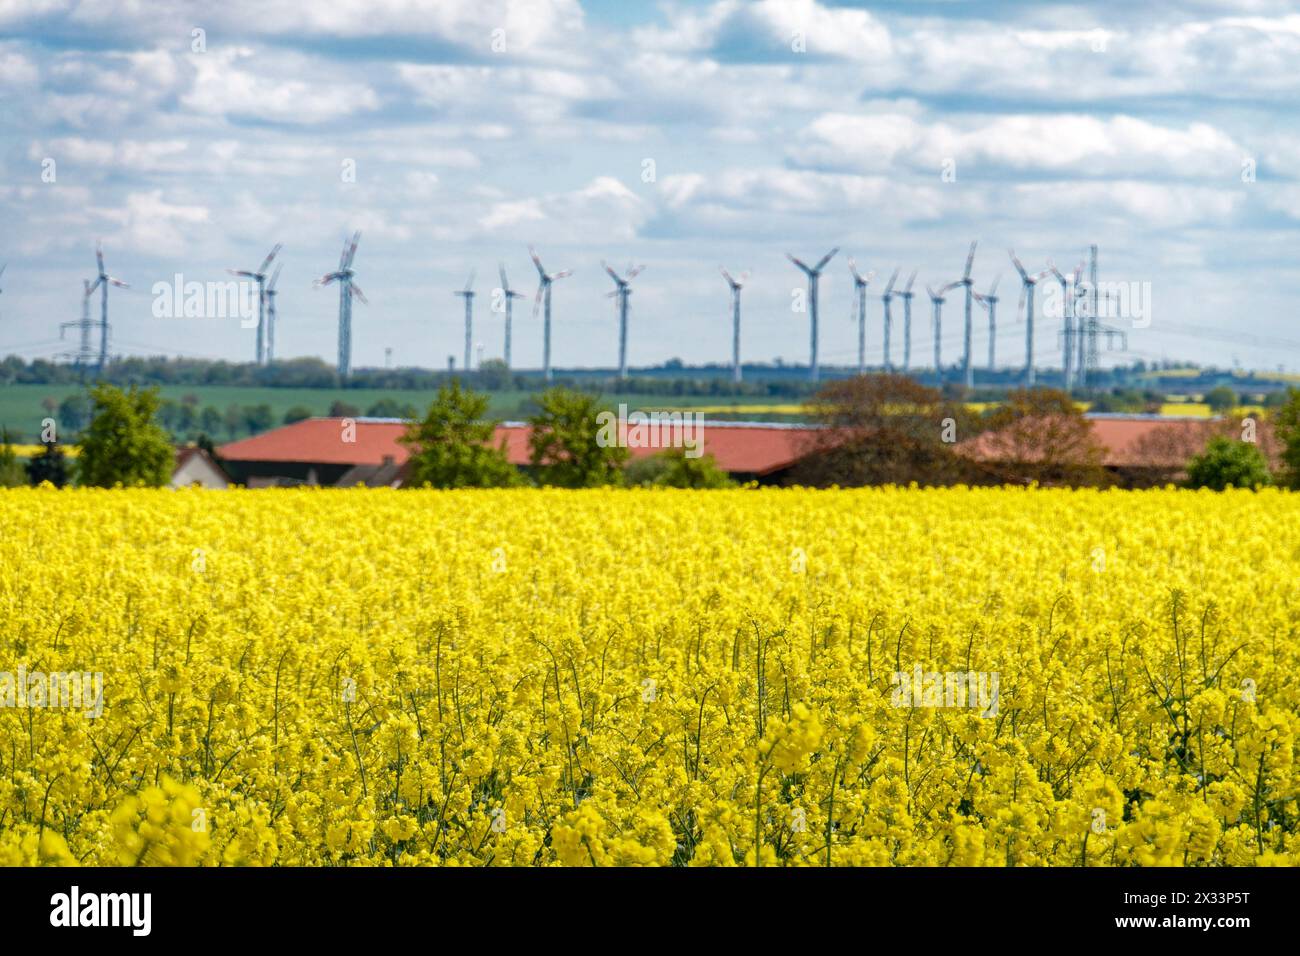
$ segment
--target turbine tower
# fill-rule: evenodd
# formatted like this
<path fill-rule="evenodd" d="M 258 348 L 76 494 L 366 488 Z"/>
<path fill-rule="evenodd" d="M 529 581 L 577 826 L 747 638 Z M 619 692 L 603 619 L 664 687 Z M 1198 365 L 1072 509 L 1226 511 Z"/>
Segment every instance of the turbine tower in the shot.
<path fill-rule="evenodd" d="M 341 378 L 346 378 L 350 373 L 351 347 L 351 305 L 354 297 L 364 303 L 368 302 L 362 291 L 353 281 L 354 272 L 352 265 L 361 233 L 357 230 L 349 240 L 345 238 L 338 269 L 316 280 L 313 285 L 317 287 L 328 285 L 337 280 L 340 285 L 339 316 L 338 371 Z"/>
<path fill-rule="evenodd" d="M 904 311 L 904 346 L 902 371 L 907 372 L 910 366 L 911 332 L 911 307 L 913 295 L 912 287 L 918 273 L 914 269 L 903 289 L 898 295 L 903 299 Z"/>
<path fill-rule="evenodd" d="M 940 288 L 937 292 L 927 284 L 926 288 L 933 306 L 934 348 L 934 356 L 936 375 L 936 381 L 941 384 L 943 379 L 941 360 L 941 336 L 942 332 L 941 315 L 942 306 L 945 301 L 944 294 L 962 284 L 960 280 L 951 282 Z"/>
<path fill-rule="evenodd" d="M 869 283 L 875 274 L 874 270 L 869 272 L 865 277 L 858 273 L 854 258 L 850 257 L 848 261 L 849 269 L 853 277 L 856 294 L 856 317 L 858 324 L 858 374 L 862 375 L 865 371 L 865 357 L 866 341 L 865 337 L 866 315 L 866 290 Z M 889 334 L 888 313 L 886 309 L 885 330 L 885 361 L 888 366 L 889 342 Z"/>
<path fill-rule="evenodd" d="M 282 268 L 282 264 L 275 270 L 266 286 L 264 294 L 266 302 L 267 335 L 266 360 L 268 365 L 274 361 L 274 354 L 277 314 L 275 297 L 278 293 L 275 287 Z"/>
<path fill-rule="evenodd" d="M 256 342 L 256 362 L 259 366 L 266 363 L 265 284 L 267 276 L 267 270 L 283 246 L 277 243 L 263 261 L 258 269 L 254 271 L 248 271 L 228 269 L 229 273 L 236 276 L 251 278 L 258 284 L 258 320 Z"/>
<path fill-rule="evenodd" d="M 1001 277 L 999 273 L 994 280 L 986 294 L 973 293 L 975 299 L 989 314 L 989 349 L 988 368 L 991 373 L 995 367 L 996 319 L 996 307 L 999 297 L 995 294 Z"/>
<path fill-rule="evenodd" d="M 1034 292 L 1037 282 L 1049 275 L 1051 271 L 1044 271 L 1032 276 L 1027 273 L 1014 251 L 1008 250 L 1011 260 L 1022 280 L 1022 291 L 1020 305 L 1026 308 L 1026 354 L 1025 387 L 1033 387 L 1035 380 L 1035 374 L 1033 362 L 1034 352 L 1033 326 L 1034 322 Z"/>
<path fill-rule="evenodd" d="M 534 248 L 530 244 L 529 251 L 539 275 L 539 285 L 534 304 L 533 317 L 536 318 L 539 307 L 544 303 L 543 373 L 545 381 L 552 381 L 551 356 L 551 289 L 553 281 L 572 275 L 571 269 L 549 274 L 545 271 Z"/>
<path fill-rule="evenodd" d="M 125 288 L 129 288 L 128 284 L 121 280 L 111 276 L 106 273 L 102 251 L 102 244 L 97 243 L 96 254 L 98 269 L 97 279 L 90 288 L 91 293 L 98 287 L 101 291 L 101 319 L 100 323 L 101 337 L 100 349 L 97 368 L 97 373 L 101 373 L 106 366 L 108 354 L 108 337 L 109 329 L 107 304 L 108 300 L 108 289 L 109 285 Z"/>
<path fill-rule="evenodd" d="M 500 289 L 502 297 L 505 316 L 504 335 L 504 354 L 503 358 L 507 369 L 511 369 L 511 348 L 513 300 L 519 298 L 525 298 L 523 294 L 510 288 L 503 263 L 499 263 L 499 273 L 501 281 Z"/>
<path fill-rule="evenodd" d="M 644 266 L 633 267 L 630 263 L 624 278 L 620 276 L 602 260 L 602 266 L 616 284 L 616 290 L 606 296 L 612 298 L 617 296 L 620 322 L 619 339 L 619 380 L 625 380 L 627 376 L 626 352 L 629 298 L 631 292 L 630 281 L 643 270 Z"/>
<path fill-rule="evenodd" d="M 468 373 L 472 367 L 472 307 L 475 294 L 471 288 L 477 271 L 472 268 L 464 288 L 452 294 L 464 297 L 465 305 L 464 372 Z"/>
<path fill-rule="evenodd" d="M 819 379 L 818 354 L 818 287 L 820 275 L 825 266 L 838 251 L 836 246 L 822 258 L 814 267 L 810 267 L 800 260 L 787 253 L 787 258 L 806 275 L 808 282 L 810 318 L 810 380 L 816 383 Z"/>
<path fill-rule="evenodd" d="M 900 271 L 897 267 L 888 281 L 881 298 L 883 305 L 883 322 L 885 341 L 885 352 L 884 356 L 885 366 L 888 370 L 889 364 L 889 331 L 892 324 L 891 304 L 894 294 L 893 290 Z"/>
<path fill-rule="evenodd" d="M 735 279 L 725 268 L 720 266 L 721 273 L 731 289 L 732 297 L 733 329 L 733 359 L 732 363 L 733 381 L 739 383 L 742 379 L 742 369 L 740 355 L 740 322 L 741 310 L 740 301 L 742 288 L 749 275 L 748 271 L 742 273 L 739 280 Z"/>
<path fill-rule="evenodd" d="M 974 388 L 974 374 L 972 348 L 972 317 L 973 295 L 973 281 L 971 277 L 971 271 L 978 240 L 971 243 L 962 278 L 957 283 L 965 287 L 964 328 L 964 355 L 963 359 L 964 375 L 964 383 L 966 388 Z"/>
<path fill-rule="evenodd" d="M 1073 300 L 1070 291 L 1069 279 L 1059 271 L 1053 260 L 1049 259 L 1047 264 L 1050 272 L 1057 280 L 1061 288 L 1062 302 L 1063 334 L 1063 386 L 1067 391 L 1072 387 L 1073 354 L 1075 338 Z M 1075 274 L 1075 285 L 1082 268 L 1082 262 Z"/>

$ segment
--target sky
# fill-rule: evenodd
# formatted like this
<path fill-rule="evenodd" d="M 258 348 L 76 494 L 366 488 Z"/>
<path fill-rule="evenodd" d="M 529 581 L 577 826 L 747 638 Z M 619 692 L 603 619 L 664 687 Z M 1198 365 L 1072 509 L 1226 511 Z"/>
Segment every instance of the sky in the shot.
<path fill-rule="evenodd" d="M 503 320 L 492 304 L 499 262 L 524 298 L 515 304 L 513 358 L 517 368 L 541 365 L 541 322 L 532 315 L 537 278 L 526 248 L 535 243 L 548 270 L 575 270 L 553 287 L 555 365 L 613 367 L 618 349 L 617 307 L 601 263 L 644 265 L 631 294 L 629 363 L 730 361 L 731 296 L 718 268 L 750 273 L 742 293 L 744 361 L 808 362 L 810 320 L 798 294 L 805 282 L 785 253 L 814 261 L 838 245 L 820 284 L 821 363 L 848 366 L 858 358 L 850 257 L 873 278 L 867 298 L 868 362 L 883 360 L 881 287 L 893 270 L 917 271 L 911 363 L 932 365 L 933 337 L 924 285 L 956 280 L 975 239 L 974 288 L 985 291 L 1000 274 L 995 362 L 1023 365 L 1025 324 L 1009 247 L 1036 273 L 1053 261 L 1067 273 L 1097 244 L 1100 282 L 1134 295 L 1102 364 L 1181 359 L 1251 368 L 1300 370 L 1294 299 L 1300 280 L 1300 15 L 1289 2 L 1190 0 L 1097 3 L 783 0 L 629 3 L 604 0 L 332 0 L 328 3 L 65 0 L 0 0 L 0 317 L 0 353 L 49 358 L 71 349 L 58 325 L 77 319 L 100 239 L 109 272 L 131 285 L 110 291 L 113 353 L 253 360 L 256 332 L 236 315 L 171 315 L 160 305 L 159 283 L 227 281 L 227 268 L 252 269 L 281 242 L 276 357 L 337 357 L 338 294 L 312 282 L 336 267 L 345 234 L 362 231 L 354 268 L 369 303 L 353 307 L 353 366 L 442 366 L 463 352 L 463 300 L 454 294 L 476 269 L 474 342 L 488 359 L 503 354 Z M 1060 296 L 1040 300 L 1036 363 L 1060 365 Z M 952 291 L 943 309 L 942 361 L 956 362 L 962 350 L 962 291 Z M 972 348 L 978 367 L 988 361 L 987 317 L 976 308 Z M 901 308 L 895 299 L 892 360 L 901 360 Z"/>

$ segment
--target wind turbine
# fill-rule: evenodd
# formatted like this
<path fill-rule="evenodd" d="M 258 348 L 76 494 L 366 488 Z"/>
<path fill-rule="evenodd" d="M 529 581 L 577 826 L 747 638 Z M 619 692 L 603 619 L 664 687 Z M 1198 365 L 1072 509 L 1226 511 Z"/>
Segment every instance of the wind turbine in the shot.
<path fill-rule="evenodd" d="M 327 285 L 337 280 L 340 284 L 338 373 L 343 379 L 350 375 L 351 342 L 351 305 L 354 297 L 366 304 L 368 301 L 362 291 L 353 281 L 354 272 L 352 265 L 361 233 L 357 230 L 349 240 L 345 238 L 338 269 L 316 280 L 314 286 L 319 287 Z"/>
<path fill-rule="evenodd" d="M 643 270 L 644 266 L 634 267 L 630 265 L 624 277 L 619 277 L 617 273 L 602 260 L 602 266 L 616 284 L 616 290 L 606 297 L 617 297 L 620 321 L 619 348 L 619 380 L 625 380 L 627 376 L 626 347 L 629 297 L 631 292 L 630 281 Z"/>
<path fill-rule="evenodd" d="M 256 343 L 256 361 L 259 366 L 265 364 L 265 341 L 266 337 L 265 316 L 265 285 L 267 269 L 282 247 L 278 242 L 263 261 L 260 267 L 254 271 L 247 271 L 230 269 L 226 270 L 232 275 L 250 278 L 257 282 L 258 290 L 258 319 Z"/>
<path fill-rule="evenodd" d="M 1008 250 L 1011 260 L 1022 280 L 1022 291 L 1020 304 L 1026 307 L 1026 360 L 1025 381 L 1026 387 L 1033 387 L 1035 379 L 1033 361 L 1034 349 L 1033 329 L 1034 317 L 1034 290 L 1037 282 L 1049 275 L 1050 269 L 1031 276 L 1027 273 L 1021 262 L 1012 250 Z"/>
<path fill-rule="evenodd" d="M 739 280 L 735 279 L 725 268 L 720 266 L 721 273 L 727 282 L 732 292 L 733 332 L 733 381 L 739 383 L 742 379 L 742 370 L 740 356 L 740 322 L 741 310 L 740 301 L 742 288 L 749 275 L 748 271 L 742 273 Z"/>
<path fill-rule="evenodd" d="M 957 283 L 965 287 L 964 320 L 964 355 L 963 359 L 964 373 L 964 383 L 967 388 L 974 388 L 974 377 L 972 347 L 972 323 L 973 281 L 971 277 L 971 271 L 978 240 L 971 243 L 962 278 Z"/>
<path fill-rule="evenodd" d="M 850 257 L 847 262 L 854 280 L 855 290 L 857 294 L 856 303 L 856 316 L 858 323 L 858 375 L 865 373 L 865 337 L 866 315 L 866 288 L 875 274 L 874 270 L 869 272 L 865 277 L 858 273 L 854 258 Z M 888 366 L 889 342 L 889 334 L 888 313 L 886 309 L 885 332 L 885 361 Z"/>
<path fill-rule="evenodd" d="M 464 371 L 468 373 L 472 366 L 472 306 L 475 293 L 471 288 L 477 271 L 472 268 L 464 288 L 452 294 L 464 297 L 465 307 Z"/>
<path fill-rule="evenodd" d="M 564 270 L 550 275 L 545 271 L 533 246 L 529 245 L 529 252 L 539 274 L 539 285 L 534 304 L 533 315 L 535 319 L 538 311 L 544 300 L 544 323 L 543 368 L 544 380 L 550 382 L 552 378 L 551 361 L 551 287 L 554 281 L 571 275 L 573 270 Z"/>
<path fill-rule="evenodd" d="M 816 383 L 819 379 L 818 354 L 818 285 L 821 272 L 829 261 L 838 251 L 839 247 L 835 247 L 822 258 L 815 266 L 810 268 L 800 260 L 787 253 L 787 258 L 807 276 L 809 293 L 811 354 L 810 361 L 810 380 Z"/>
<path fill-rule="evenodd" d="M 278 293 L 275 287 L 282 268 L 282 264 L 276 268 L 267 285 L 264 294 L 266 301 L 267 335 L 266 360 L 269 366 L 273 361 L 277 315 L 275 298 Z"/>
<path fill-rule="evenodd" d="M 101 374 L 107 363 L 108 339 L 108 332 L 109 328 L 107 306 L 109 285 L 124 288 L 130 288 L 127 283 L 106 273 L 102 251 L 102 243 L 97 243 L 96 254 L 98 269 L 97 279 L 88 291 L 92 292 L 98 287 L 101 291 L 101 340 L 97 371 Z"/>
<path fill-rule="evenodd" d="M 996 294 L 996 290 L 1000 281 L 1000 273 L 994 280 L 986 294 L 973 293 L 975 300 L 986 309 L 989 315 L 989 351 L 988 368 L 991 373 L 995 367 L 996 315 L 996 306 L 999 298 Z"/>
<path fill-rule="evenodd" d="M 889 368 L 889 331 L 892 324 L 891 303 L 894 294 L 893 290 L 900 271 L 897 267 L 889 280 L 881 297 L 883 305 L 883 318 L 885 341 L 885 367 Z M 903 365 L 906 367 L 906 357 Z"/>
<path fill-rule="evenodd" d="M 936 380 L 942 384 L 941 345 L 941 336 L 942 332 L 941 315 L 942 306 L 945 301 L 944 294 L 962 284 L 959 280 L 948 283 L 936 292 L 927 283 L 926 288 L 933 305 L 934 353 L 936 376 Z"/>
<path fill-rule="evenodd" d="M 911 310 L 912 298 L 914 294 L 911 290 L 918 272 L 914 270 L 911 274 L 902 292 L 897 294 L 903 299 L 904 309 L 904 350 L 902 368 L 904 372 L 908 371 L 910 364 L 911 332 Z"/>
<path fill-rule="evenodd" d="M 504 341 L 504 362 L 508 370 L 511 366 L 511 345 L 513 300 L 517 298 L 526 298 L 523 294 L 510 288 L 508 282 L 503 263 L 499 263 L 499 273 L 501 281 L 500 289 L 502 297 L 505 316 Z"/>

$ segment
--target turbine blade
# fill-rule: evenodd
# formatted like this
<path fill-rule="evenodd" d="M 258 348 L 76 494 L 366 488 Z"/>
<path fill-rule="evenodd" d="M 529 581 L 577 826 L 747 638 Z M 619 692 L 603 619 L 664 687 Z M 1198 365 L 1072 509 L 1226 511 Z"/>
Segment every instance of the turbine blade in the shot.
<path fill-rule="evenodd" d="M 574 274 L 573 270 L 563 270 L 550 277 L 551 280 L 555 280 L 567 277 Z"/>
<path fill-rule="evenodd" d="M 896 268 L 890 278 L 884 292 L 884 296 L 892 297 L 892 291 L 893 289 L 900 270 Z"/>
<path fill-rule="evenodd" d="M 1020 275 L 1023 281 L 1028 281 L 1028 275 L 1021 262 L 1014 252 L 1011 250 L 1007 250 L 1013 264 Z"/>
<path fill-rule="evenodd" d="M 256 274 L 252 272 L 248 271 L 230 269 L 226 269 L 227 272 L 232 275 L 251 278 L 256 278 Z"/>
<path fill-rule="evenodd" d="M 282 264 L 277 267 L 271 278 L 266 290 L 268 294 L 273 293 L 277 280 L 283 268 Z"/>
<path fill-rule="evenodd" d="M 539 284 L 534 301 L 533 312 L 533 318 L 536 319 L 538 315 L 541 305 L 546 283 L 544 281 Z"/>
<path fill-rule="evenodd" d="M 270 265 L 282 248 L 282 244 L 277 243 L 266 257 L 257 271 L 260 274 L 265 274 Z"/>
<path fill-rule="evenodd" d="M 609 267 L 605 260 L 602 260 L 601 264 L 604 269 L 617 284 L 621 284 L 622 280 L 613 269 Z"/>
<path fill-rule="evenodd" d="M 819 261 L 813 271 L 816 272 L 820 272 L 825 266 L 836 254 L 839 250 L 839 247 L 834 247 Z"/>
<path fill-rule="evenodd" d="M 804 262 L 788 253 L 787 254 L 787 258 L 800 269 L 806 273 L 810 273 L 812 271 Z"/>
<path fill-rule="evenodd" d="M 990 299 L 994 297 L 1002 276 L 1002 273 L 998 273 L 995 278 L 987 294 Z"/>
<path fill-rule="evenodd" d="M 499 263 L 499 274 L 501 282 L 502 294 L 508 297 L 511 293 L 506 275 L 505 269 L 503 263 Z"/>
<path fill-rule="evenodd" d="M 360 300 L 363 304 L 368 304 L 368 300 L 359 286 L 349 282 L 349 290 L 351 295 Z"/>
<path fill-rule="evenodd" d="M 918 273 L 918 270 L 914 270 L 910 275 L 908 280 L 904 288 L 903 294 L 906 296 L 911 294 L 911 290 Z"/>
<path fill-rule="evenodd" d="M 97 242 L 96 249 L 96 255 L 98 266 L 98 271 L 101 276 L 105 274 L 104 261 L 102 251 L 102 243 Z"/>
<path fill-rule="evenodd" d="M 969 280 L 977 245 L 978 240 L 971 243 L 962 279 Z"/>
<path fill-rule="evenodd" d="M 109 277 L 109 282 L 113 285 L 122 288 L 130 288 L 129 284 L 121 280 L 114 277 Z"/>
<path fill-rule="evenodd" d="M 645 269 L 645 265 L 644 264 L 637 266 L 633 269 L 629 269 L 626 275 L 626 279 L 630 280 L 640 274 Z"/>
<path fill-rule="evenodd" d="M 732 288 L 735 288 L 737 284 L 735 279 L 731 275 L 725 267 L 720 266 L 720 271 L 727 282 Z"/>

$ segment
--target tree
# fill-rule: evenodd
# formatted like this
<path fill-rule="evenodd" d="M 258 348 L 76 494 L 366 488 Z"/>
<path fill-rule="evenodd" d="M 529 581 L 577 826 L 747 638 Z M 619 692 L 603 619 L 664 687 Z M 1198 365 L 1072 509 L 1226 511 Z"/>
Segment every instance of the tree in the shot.
<path fill-rule="evenodd" d="M 250 434 L 256 435 L 268 430 L 274 426 L 274 414 L 269 404 L 263 403 L 262 404 L 247 406 L 243 409 L 245 422 Z"/>
<path fill-rule="evenodd" d="M 372 404 L 366 412 L 367 417 L 381 418 L 414 419 L 418 414 L 417 410 L 409 404 L 401 403 L 391 397 L 385 397 Z"/>
<path fill-rule="evenodd" d="M 1090 423 L 1068 394 L 1059 390 L 1043 388 L 1014 390 L 987 419 L 987 430 L 978 440 L 978 456 L 999 480 L 1021 482 L 1037 481 L 1042 484 L 1093 485 L 1106 483 L 1107 475 L 1102 465 L 1105 449 L 1095 437 Z"/>
<path fill-rule="evenodd" d="M 1224 386 L 1217 386 L 1204 395 L 1204 401 L 1215 415 L 1222 415 L 1231 412 L 1238 404 L 1238 398 L 1231 388 Z"/>
<path fill-rule="evenodd" d="M 157 487 L 168 483 L 174 467 L 174 452 L 167 434 L 154 420 L 159 404 L 157 388 L 139 389 L 133 385 L 128 392 L 102 382 L 91 389 L 92 418 L 81 436 L 78 475 L 81 484 L 102 487 L 143 485 Z"/>
<path fill-rule="evenodd" d="M 63 487 L 68 483 L 69 477 L 68 461 L 61 448 L 55 441 L 45 442 L 43 451 L 29 460 L 26 466 L 26 471 L 29 482 L 34 486 L 47 481 L 56 487 Z"/>
<path fill-rule="evenodd" d="M 1288 485 L 1293 488 L 1300 488 L 1300 391 L 1288 387 L 1286 401 L 1274 415 L 1274 430 L 1283 443 L 1282 459 L 1285 466 L 1285 478 Z"/>
<path fill-rule="evenodd" d="M 226 430 L 228 438 L 233 440 L 238 436 L 245 423 L 242 409 L 236 404 L 231 403 L 225 411 L 223 417 L 223 424 Z"/>
<path fill-rule="evenodd" d="M 544 392 L 538 399 L 539 410 L 530 420 L 531 427 L 530 444 L 531 460 L 540 483 L 557 487 L 580 488 L 620 483 L 622 466 L 627 457 L 627 449 L 617 441 L 606 441 L 598 418 L 600 411 L 596 396 L 557 387 Z"/>
<path fill-rule="evenodd" d="M 311 409 L 302 405 L 296 405 L 289 408 L 285 413 L 282 420 L 284 425 L 290 425 L 311 418 L 313 414 Z"/>
<path fill-rule="evenodd" d="M 512 376 L 508 367 L 502 359 L 489 359 L 482 362 L 478 368 L 477 377 L 478 383 L 488 391 L 501 391 L 509 388 L 512 381 Z"/>
<path fill-rule="evenodd" d="M 521 483 L 519 474 L 507 459 L 504 446 L 492 447 L 495 423 L 485 418 L 489 402 L 488 397 L 462 388 L 458 379 L 442 385 L 422 420 L 413 422 L 400 440 L 411 448 L 410 466 L 411 476 L 405 487 L 418 487 L 428 484 L 438 488 L 473 487 L 504 487 Z"/>
<path fill-rule="evenodd" d="M 665 461 L 665 468 L 653 483 L 659 486 L 666 487 L 701 489 L 717 489 L 734 487 L 735 485 L 726 472 L 719 468 L 712 455 L 704 455 L 696 457 L 686 457 L 684 449 L 673 449 L 652 457 L 662 457 Z"/>
<path fill-rule="evenodd" d="M 1208 488 L 1221 491 L 1227 487 L 1244 488 L 1255 488 L 1272 484 L 1267 462 L 1260 450 L 1252 443 L 1232 440 L 1223 436 L 1215 436 L 1210 440 L 1202 454 L 1193 457 L 1187 467 L 1187 485 L 1192 488 Z"/>
<path fill-rule="evenodd" d="M 223 426 L 223 418 L 221 412 L 213 406 L 205 406 L 198 417 L 198 425 L 201 432 L 207 435 L 216 435 Z"/>
<path fill-rule="evenodd" d="M 58 422 L 61 428 L 70 433 L 76 433 L 85 425 L 89 418 L 90 408 L 88 401 L 84 394 L 79 393 L 65 397 L 58 407 L 57 416 Z"/>
<path fill-rule="evenodd" d="M 18 463 L 16 453 L 12 445 L 8 428 L 0 428 L 0 487 L 17 487 L 27 483 L 23 468 Z"/>
<path fill-rule="evenodd" d="M 850 486 L 915 482 L 930 485 L 949 485 L 970 479 L 972 464 L 956 454 L 957 443 L 975 434 L 976 422 L 963 405 L 946 401 L 941 393 L 901 374 L 874 374 L 833 381 L 814 396 L 810 404 L 814 421 L 823 427 L 807 432 L 795 477 L 801 484 Z"/>
<path fill-rule="evenodd" d="M 355 418 L 360 416 L 360 409 L 356 406 L 341 400 L 336 399 L 331 404 L 328 411 L 328 417 L 349 418 Z"/>

